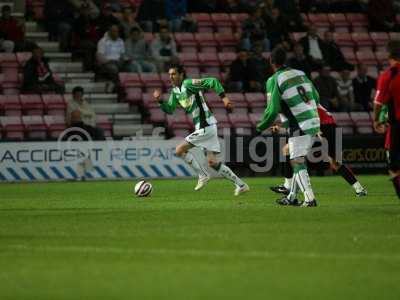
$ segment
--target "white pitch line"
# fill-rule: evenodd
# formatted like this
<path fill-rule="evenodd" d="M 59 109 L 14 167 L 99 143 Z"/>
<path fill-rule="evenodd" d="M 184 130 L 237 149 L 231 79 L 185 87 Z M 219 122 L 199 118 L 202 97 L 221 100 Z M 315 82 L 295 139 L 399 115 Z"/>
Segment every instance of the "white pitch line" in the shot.
<path fill-rule="evenodd" d="M 354 260 L 358 259 L 365 260 L 377 260 L 400 261 L 400 255 L 393 254 L 385 255 L 386 254 L 372 253 L 351 254 L 345 253 L 318 253 L 312 252 L 308 253 L 304 252 L 284 252 L 280 253 L 264 251 L 236 251 L 214 250 L 188 249 L 136 249 L 109 247 L 103 247 L 81 246 L 83 247 L 71 246 L 64 247 L 56 246 L 48 246 L 40 247 L 17 244 L 15 245 L 9 245 L 0 247 L 0 256 L 2 255 L 1 250 L 22 251 L 47 252 L 59 252 L 92 253 L 130 255 L 140 254 L 147 255 L 172 255 L 176 256 L 211 257 L 223 257 L 227 258 L 232 257 L 255 258 L 265 259 L 282 258 L 317 259 L 335 259 Z"/>

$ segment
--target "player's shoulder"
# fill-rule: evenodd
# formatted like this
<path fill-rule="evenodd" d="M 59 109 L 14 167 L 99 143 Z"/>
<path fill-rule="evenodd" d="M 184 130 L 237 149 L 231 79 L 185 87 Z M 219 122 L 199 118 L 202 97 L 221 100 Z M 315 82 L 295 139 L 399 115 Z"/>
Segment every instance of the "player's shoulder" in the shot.
<path fill-rule="evenodd" d="M 202 83 L 206 78 L 187 78 L 183 81 L 183 85 L 185 86 L 200 85 L 202 84 Z"/>

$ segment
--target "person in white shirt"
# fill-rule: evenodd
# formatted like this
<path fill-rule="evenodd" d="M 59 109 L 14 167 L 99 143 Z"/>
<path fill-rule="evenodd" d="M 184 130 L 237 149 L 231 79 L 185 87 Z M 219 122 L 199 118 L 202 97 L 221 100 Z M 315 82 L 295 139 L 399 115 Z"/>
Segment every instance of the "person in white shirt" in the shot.
<path fill-rule="evenodd" d="M 324 62 L 324 57 L 322 49 L 322 41 L 318 35 L 316 29 L 316 27 L 312 24 L 310 24 L 308 31 L 306 36 L 300 39 L 299 43 L 303 46 L 304 52 L 310 61 L 313 69 L 313 71 L 320 69 Z"/>
<path fill-rule="evenodd" d="M 353 110 L 354 105 L 354 101 L 353 84 L 352 80 L 350 77 L 351 73 L 349 69 L 344 69 L 340 72 L 340 76 L 337 80 L 337 84 L 339 97 L 339 106 L 338 110 L 341 111 L 349 111 Z"/>
<path fill-rule="evenodd" d="M 123 40 L 119 36 L 119 29 L 117 25 L 112 25 L 109 30 L 105 33 L 104 37 L 98 42 L 97 49 L 97 60 L 99 67 L 99 73 L 106 76 L 116 84 L 118 83 L 118 73 L 122 71 L 125 67 L 129 59 L 125 55 L 125 44 Z"/>

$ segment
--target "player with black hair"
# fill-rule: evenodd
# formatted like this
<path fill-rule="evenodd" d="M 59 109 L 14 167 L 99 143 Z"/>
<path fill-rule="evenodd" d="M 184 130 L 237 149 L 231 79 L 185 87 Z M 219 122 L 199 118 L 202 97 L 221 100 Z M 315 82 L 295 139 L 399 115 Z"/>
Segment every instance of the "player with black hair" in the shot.
<path fill-rule="evenodd" d="M 186 73 L 182 65 L 171 66 L 168 72 L 173 87 L 168 100 L 164 102 L 161 98 L 161 90 L 155 90 L 153 94 L 155 100 L 163 111 L 169 114 L 174 112 L 178 104 L 184 109 L 187 114 L 191 114 L 195 127 L 195 131 L 185 138 L 185 140 L 176 147 L 176 154 L 184 159 L 195 170 L 199 177 L 195 190 L 199 190 L 204 187 L 210 179 L 210 175 L 203 165 L 189 150 L 194 147 L 199 147 L 206 150 L 207 155 L 208 165 L 215 170 L 221 175 L 235 184 L 235 188 L 234 195 L 236 196 L 249 190 L 249 186 L 244 182 L 227 166 L 217 159 L 216 154 L 220 153 L 220 146 L 217 131 L 217 121 L 208 106 L 203 93 L 210 89 L 219 95 L 224 104 L 226 109 L 231 110 L 232 106 L 230 101 L 226 95 L 221 84 L 217 79 L 212 77 L 197 79 L 192 79 L 186 78 Z"/>

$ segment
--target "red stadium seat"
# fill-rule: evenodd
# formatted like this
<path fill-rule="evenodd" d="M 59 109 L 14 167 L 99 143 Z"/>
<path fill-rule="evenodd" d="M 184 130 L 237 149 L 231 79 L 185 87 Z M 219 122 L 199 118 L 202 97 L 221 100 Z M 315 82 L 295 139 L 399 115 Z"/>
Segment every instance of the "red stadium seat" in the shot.
<path fill-rule="evenodd" d="M 45 140 L 47 137 L 47 127 L 44 121 L 42 116 L 38 115 L 34 115 L 30 116 L 22 116 L 22 121 L 25 127 L 26 133 L 26 137 L 29 139 L 41 140 Z"/>
<path fill-rule="evenodd" d="M 376 54 L 375 55 L 377 60 L 379 64 L 383 65 L 387 63 L 388 61 L 388 59 L 389 55 L 387 51 L 378 51 L 374 53 Z"/>
<path fill-rule="evenodd" d="M 175 130 L 175 128 L 171 130 L 173 136 L 179 138 L 177 137 L 182 138 L 183 138 L 189 135 L 190 135 L 191 131 L 190 129 L 184 128 L 176 128 Z"/>
<path fill-rule="evenodd" d="M 171 83 L 170 78 L 168 73 L 163 73 L 160 75 L 162 82 L 163 80 L 164 88 L 166 88 L 167 89 L 171 87 Z"/>
<path fill-rule="evenodd" d="M 247 113 L 238 114 L 240 113 L 238 113 L 228 114 L 229 121 L 231 122 L 233 128 L 234 128 L 237 135 L 251 135 L 253 130 L 252 131 L 253 126 L 251 122 Z"/>
<path fill-rule="evenodd" d="M 240 28 L 241 28 L 242 23 L 247 19 L 248 19 L 249 15 L 246 13 L 232 13 L 229 15 L 236 29 L 236 30 Z"/>
<path fill-rule="evenodd" d="M 197 47 L 197 43 L 194 37 L 193 33 L 181 32 L 177 32 L 173 34 L 178 47 L 187 46 Z"/>
<path fill-rule="evenodd" d="M 221 49 L 221 51 L 235 51 L 236 49 L 237 44 L 239 40 L 239 38 L 236 34 L 226 33 L 216 33 L 215 35 L 215 39 L 216 39 Z"/>
<path fill-rule="evenodd" d="M 214 33 L 196 33 L 195 35 L 195 39 L 198 45 L 202 52 L 216 52 L 216 48 L 218 45 L 218 44 L 215 38 Z"/>
<path fill-rule="evenodd" d="M 221 108 L 225 110 L 226 112 L 224 105 L 222 101 L 218 95 L 212 92 L 208 92 L 204 94 L 206 100 L 209 107 L 213 109 L 213 112 L 215 108 Z"/>
<path fill-rule="evenodd" d="M 17 60 L 20 67 L 23 67 L 28 60 L 32 57 L 32 53 L 30 52 L 17 52 L 16 55 Z"/>
<path fill-rule="evenodd" d="M 42 99 L 45 106 L 46 113 L 49 115 L 65 115 L 66 107 L 67 105 L 65 100 L 61 95 L 55 94 L 44 94 L 43 96 L 42 94 Z"/>
<path fill-rule="evenodd" d="M 329 27 L 330 25 L 329 19 L 327 14 L 321 13 L 309 13 L 308 16 L 308 20 L 316 26 L 318 27 L 322 26 Z"/>
<path fill-rule="evenodd" d="M 28 115 L 43 115 L 44 113 L 44 104 L 42 100 L 40 95 L 34 94 L 23 94 L 25 95 L 20 95 L 20 100 L 22 105 L 22 109 L 25 114 Z"/>
<path fill-rule="evenodd" d="M 211 18 L 210 14 L 206 13 L 192 13 L 191 15 L 194 20 L 195 20 L 199 27 L 209 27 L 213 28 L 213 22 Z"/>
<path fill-rule="evenodd" d="M 22 114 L 22 106 L 18 95 L 0 95 L 0 102 L 2 103 L 4 114 L 7 116 L 21 116 Z"/>
<path fill-rule="evenodd" d="M 382 46 L 386 46 L 387 42 L 389 41 L 389 37 L 388 33 L 384 32 L 370 32 L 370 36 L 376 47 Z"/>
<path fill-rule="evenodd" d="M 219 127 L 224 128 L 231 128 L 231 123 L 226 112 L 220 111 L 222 112 L 215 113 L 214 115 L 218 123 Z"/>
<path fill-rule="evenodd" d="M 153 108 L 149 109 L 149 118 L 150 122 L 155 123 L 160 123 L 160 124 L 165 122 L 166 120 L 166 115 L 165 113 L 161 111 L 161 109 L 157 107 L 158 108 Z"/>
<path fill-rule="evenodd" d="M 3 128 L 4 138 L 7 140 L 23 140 L 24 138 L 24 131 L 25 129 L 20 116 L 7 116 L 3 117 L 0 117 L 0 124 L 1 124 Z"/>
<path fill-rule="evenodd" d="M 353 28 L 356 27 L 366 27 L 368 24 L 368 19 L 366 15 L 365 14 L 355 13 L 347 13 L 345 14 L 347 19 L 350 23 Z"/>
<path fill-rule="evenodd" d="M 355 44 L 350 33 L 340 32 L 335 32 L 333 35 L 333 37 L 336 43 L 341 47 L 354 47 Z"/>
<path fill-rule="evenodd" d="M 353 40 L 355 43 L 357 47 L 371 47 L 373 46 L 373 42 L 368 32 L 353 32 L 351 35 Z"/>
<path fill-rule="evenodd" d="M 65 116 L 63 115 L 48 115 L 44 116 L 44 121 L 47 127 L 48 133 L 49 138 L 54 139 L 58 139 L 58 138 L 62 132 L 66 129 L 66 125 Z"/>
<path fill-rule="evenodd" d="M 6 69 L 4 72 L 2 83 L 3 94 L 12 95 L 18 95 L 19 93 L 20 88 L 22 80 L 22 74 L 20 75 L 18 74 L 18 70 L 16 69 Z"/>
<path fill-rule="evenodd" d="M 336 28 L 339 27 L 346 27 L 346 28 L 350 26 L 350 22 L 347 20 L 346 16 L 342 13 L 330 13 L 329 12 L 328 17 L 330 24 Z"/>
<path fill-rule="evenodd" d="M 222 67 L 229 67 L 233 60 L 234 61 L 236 59 L 237 55 L 235 52 L 222 52 L 218 53 L 219 60 Z"/>
<path fill-rule="evenodd" d="M 4 72 L 5 69 L 18 69 L 19 64 L 18 63 L 16 55 L 13 53 L 0 53 L 0 64 L 1 68 Z"/>
<path fill-rule="evenodd" d="M 374 52 L 372 52 L 372 50 L 367 51 L 363 50 L 364 51 L 357 51 L 356 54 L 357 59 L 359 63 L 362 63 L 368 65 L 377 65 L 377 61 Z"/>
<path fill-rule="evenodd" d="M 189 67 L 185 68 L 187 76 L 190 78 L 199 78 L 200 76 L 200 68 L 198 67 Z"/>
<path fill-rule="evenodd" d="M 261 120 L 262 114 L 263 113 L 250 113 L 249 115 L 249 119 L 253 127 L 255 128 L 260 120 Z"/>
<path fill-rule="evenodd" d="M 121 86 L 126 87 L 142 87 L 142 82 L 140 78 L 138 73 L 119 73 L 119 80 L 121 84 Z"/>
<path fill-rule="evenodd" d="M 182 64 L 186 67 L 199 67 L 200 65 L 199 58 L 198 60 L 198 55 L 195 53 L 179 53 L 178 56 L 179 59 Z"/>
<path fill-rule="evenodd" d="M 338 126 L 343 127 L 353 127 L 354 125 L 354 123 L 350 117 L 349 113 L 345 112 L 341 112 L 337 113 L 332 113 L 332 114 L 335 119 Z"/>
<path fill-rule="evenodd" d="M 220 62 L 217 53 L 199 53 L 198 55 L 200 63 L 203 68 L 210 67 L 215 67 L 219 68 L 220 64 Z"/>
<path fill-rule="evenodd" d="M 153 108 L 159 108 L 159 106 L 154 100 L 152 93 L 143 93 L 142 96 L 143 106 L 148 109 Z M 163 98 L 163 100 L 168 100 L 164 98 Z"/>
<path fill-rule="evenodd" d="M 138 104 L 142 102 L 142 90 L 141 88 L 133 87 L 131 88 L 126 88 L 125 91 L 126 95 L 125 99 L 127 103 L 128 102 L 134 104 Z"/>
<path fill-rule="evenodd" d="M 229 14 L 225 13 L 212 13 L 211 16 L 214 26 L 217 30 L 218 32 L 222 32 L 233 31 L 234 26 L 235 26 L 230 17 Z"/>
<path fill-rule="evenodd" d="M 163 82 L 161 79 L 159 74 L 157 73 L 141 73 L 140 76 L 140 78 L 143 84 L 147 89 L 152 88 L 161 88 L 161 90 L 163 86 Z"/>
<path fill-rule="evenodd" d="M 229 98 L 232 103 L 234 107 L 234 108 L 236 112 L 238 108 L 245 108 L 247 113 L 247 109 L 248 105 L 243 94 L 244 93 L 228 93 L 225 95 Z"/>
<path fill-rule="evenodd" d="M 108 137 L 112 136 L 112 132 L 113 128 L 112 122 L 110 121 L 108 116 L 106 115 L 97 114 L 96 117 L 96 126 L 97 126 L 103 129 L 105 138 L 106 137 Z"/>
<path fill-rule="evenodd" d="M 400 32 L 389 32 L 389 39 L 392 40 L 400 40 Z"/>

